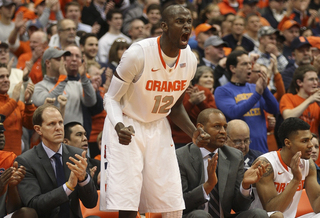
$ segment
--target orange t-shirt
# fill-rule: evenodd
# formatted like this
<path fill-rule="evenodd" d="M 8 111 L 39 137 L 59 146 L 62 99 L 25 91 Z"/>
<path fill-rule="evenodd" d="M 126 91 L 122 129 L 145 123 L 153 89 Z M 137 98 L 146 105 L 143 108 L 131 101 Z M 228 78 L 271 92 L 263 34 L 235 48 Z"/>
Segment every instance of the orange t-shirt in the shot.
<path fill-rule="evenodd" d="M 307 107 L 299 118 L 303 120 L 309 124 L 310 126 L 310 131 L 313 133 L 318 134 L 318 128 L 320 121 L 320 109 L 319 105 L 315 102 L 314 102 Z M 303 98 L 298 95 L 294 95 L 290 93 L 287 93 L 282 96 L 279 106 L 280 108 L 280 113 L 283 114 L 283 111 L 287 109 L 291 109 L 295 108 L 305 101 L 306 99 Z"/>
<path fill-rule="evenodd" d="M 41 65 L 41 57 L 36 60 L 36 61 L 33 65 L 30 72 L 29 76 L 34 84 L 38 83 L 38 82 L 42 81 L 43 77 Z M 22 54 L 18 59 L 17 65 L 16 68 L 23 70 L 25 67 L 25 63 L 26 61 L 30 61 L 32 57 L 32 52 L 27 52 L 29 53 Z"/>
<path fill-rule="evenodd" d="M 14 161 L 17 156 L 18 155 L 16 155 L 12 152 L 4 151 L 0 151 L 0 177 L 4 171 L 12 166 L 13 166 Z"/>

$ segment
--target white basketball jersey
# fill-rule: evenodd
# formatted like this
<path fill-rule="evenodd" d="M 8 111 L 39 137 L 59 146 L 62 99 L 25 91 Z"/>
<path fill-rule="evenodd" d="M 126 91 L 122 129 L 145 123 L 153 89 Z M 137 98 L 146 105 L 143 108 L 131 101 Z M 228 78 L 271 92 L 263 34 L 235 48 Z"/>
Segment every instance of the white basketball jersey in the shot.
<path fill-rule="evenodd" d="M 160 44 L 160 37 L 156 38 L 152 38 L 143 40 L 137 43 L 141 46 L 144 53 L 144 64 L 143 71 L 139 79 L 131 83 L 127 92 L 121 99 L 121 104 L 123 113 L 141 122 L 151 122 L 166 117 L 170 112 L 172 107 L 187 88 L 196 71 L 197 63 L 196 59 L 189 46 L 185 49 L 180 49 L 179 55 L 174 66 L 171 69 L 164 61 L 161 53 Z"/>
<path fill-rule="evenodd" d="M 261 156 L 267 158 L 270 163 L 272 166 L 274 173 L 274 184 L 278 193 L 279 194 L 284 191 L 285 188 L 289 182 L 293 179 L 293 175 L 290 167 L 289 167 L 284 163 L 282 159 L 279 151 L 272 151 L 274 152 L 270 152 L 263 155 Z M 301 180 L 296 192 L 291 203 L 288 207 L 284 212 L 283 214 L 285 218 L 290 218 L 295 217 L 297 209 L 298 204 L 300 199 L 306 176 L 309 174 L 309 160 L 301 159 L 300 160 L 300 166 L 302 174 L 302 180 Z"/>

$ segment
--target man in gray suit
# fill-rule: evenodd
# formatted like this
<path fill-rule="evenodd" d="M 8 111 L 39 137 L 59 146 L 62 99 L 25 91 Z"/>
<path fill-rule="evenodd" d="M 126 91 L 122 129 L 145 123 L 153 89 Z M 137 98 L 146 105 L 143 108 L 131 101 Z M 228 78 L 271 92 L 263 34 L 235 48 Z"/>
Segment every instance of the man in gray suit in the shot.
<path fill-rule="evenodd" d="M 45 104 L 41 106 L 34 112 L 33 121 L 35 131 L 41 136 L 42 142 L 36 146 L 17 157 L 17 163 L 26 167 L 26 173 L 25 177 L 18 186 L 18 188 L 23 204 L 27 206 L 35 209 L 39 217 L 45 218 L 64 217 L 82 217 L 78 199 L 82 201 L 85 207 L 92 208 L 97 205 L 98 195 L 93 180 L 89 177 L 86 158 L 86 152 L 74 147 L 63 144 L 64 134 L 64 128 L 62 116 L 58 108 L 52 105 Z"/>
<path fill-rule="evenodd" d="M 227 126 L 226 118 L 220 110 L 211 108 L 202 111 L 199 115 L 197 121 L 197 127 L 200 127 L 210 135 L 210 142 L 205 146 L 201 148 L 191 143 L 177 150 L 177 156 L 180 169 L 184 199 L 186 207 L 183 218 L 191 218 L 218 217 L 222 215 L 226 218 L 229 217 L 245 218 L 252 217 L 260 217 L 258 218 L 268 217 L 266 211 L 259 209 L 248 210 L 254 198 L 252 194 L 251 185 L 259 181 L 264 172 L 266 166 L 260 165 L 259 161 L 245 172 L 244 167 L 243 155 L 239 150 L 225 145 L 227 138 L 226 130 Z M 217 209 L 214 213 L 212 207 L 214 200 L 217 204 Z M 217 190 L 218 196 L 214 195 L 212 190 Z M 235 210 L 236 214 L 231 214 L 231 210 Z M 212 158 L 209 157 L 213 154 Z"/>

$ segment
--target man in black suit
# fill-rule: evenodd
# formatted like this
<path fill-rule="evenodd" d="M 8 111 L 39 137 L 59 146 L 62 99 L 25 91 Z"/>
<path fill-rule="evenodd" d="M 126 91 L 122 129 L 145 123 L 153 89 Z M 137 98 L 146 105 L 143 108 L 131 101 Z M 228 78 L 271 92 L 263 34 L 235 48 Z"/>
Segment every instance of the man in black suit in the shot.
<path fill-rule="evenodd" d="M 41 106 L 34 112 L 33 121 L 35 131 L 41 136 L 42 142 L 36 146 L 17 157 L 17 163 L 26 167 L 26 173 L 25 177 L 18 186 L 18 188 L 23 204 L 35 209 L 40 217 L 45 218 L 50 217 L 82 217 L 78 199 L 82 201 L 85 207 L 92 208 L 97 205 L 98 195 L 94 183 L 88 173 L 86 157 L 86 152 L 74 147 L 63 144 L 64 134 L 64 128 L 62 116 L 58 108 L 52 105 L 45 104 Z"/>
<path fill-rule="evenodd" d="M 268 217 L 266 211 L 259 209 L 248 210 L 254 198 L 252 194 L 251 185 L 259 181 L 264 172 L 266 166 L 260 165 L 260 161 L 255 164 L 245 172 L 244 169 L 243 155 L 239 150 L 225 145 L 227 138 L 226 130 L 227 126 L 226 118 L 220 110 L 211 108 L 202 111 L 199 115 L 197 121 L 197 127 L 200 127 L 210 135 L 210 143 L 201 148 L 191 143 L 177 150 L 177 156 L 180 169 L 184 199 L 186 207 L 183 218 L 191 218 L 218 217 L 223 214 L 226 217 L 235 217 L 240 218 L 257 217 L 261 218 Z M 216 201 L 218 214 L 213 214 L 212 205 L 212 201 Z M 218 191 L 218 196 L 213 196 L 214 189 Z M 231 210 L 235 210 L 236 214 L 231 214 Z M 210 157 L 214 152 L 214 156 Z"/>

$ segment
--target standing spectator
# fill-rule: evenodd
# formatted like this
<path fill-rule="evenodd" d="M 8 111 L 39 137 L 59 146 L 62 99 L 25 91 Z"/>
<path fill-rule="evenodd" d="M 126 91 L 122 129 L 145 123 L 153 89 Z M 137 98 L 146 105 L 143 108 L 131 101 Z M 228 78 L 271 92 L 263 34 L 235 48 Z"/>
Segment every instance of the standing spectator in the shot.
<path fill-rule="evenodd" d="M 80 46 L 82 54 L 84 55 L 86 60 L 89 62 L 96 62 L 98 50 L 98 39 L 96 35 L 92 33 L 88 33 L 86 34 L 80 38 Z"/>
<path fill-rule="evenodd" d="M 0 3 L 0 15 L 1 13 L 0 22 L 0 30 L 1 28 L 0 37 L 0 41 L 7 41 L 11 32 L 15 27 L 15 23 L 12 20 L 13 15 L 16 7 L 16 4 L 11 0 L 1 0 Z"/>
<path fill-rule="evenodd" d="M 89 6 L 87 6 L 83 7 L 82 12 L 81 19 L 83 23 L 92 26 L 96 23 L 100 25 L 100 29 L 98 33 L 97 34 L 98 39 L 99 39 L 107 32 L 109 27 L 106 18 L 107 13 L 108 15 L 109 10 L 114 8 L 114 4 L 115 5 L 113 1 L 101 0 L 92 0 Z"/>
<path fill-rule="evenodd" d="M 312 60 L 311 45 L 307 39 L 307 38 L 301 36 L 296 38 L 295 38 L 292 43 L 292 48 L 294 49 L 292 53 L 292 55 L 294 58 L 294 64 L 288 64 L 286 68 L 282 73 L 282 76 L 285 87 L 285 90 L 288 90 L 289 87 L 293 77 L 295 70 L 300 66 L 307 65 L 311 64 Z"/>
<path fill-rule="evenodd" d="M 255 14 L 249 14 L 246 18 L 246 24 L 244 36 L 251 40 L 255 45 L 255 48 L 259 47 L 259 43 L 258 32 L 261 26 L 259 18 L 259 16 Z"/>
<path fill-rule="evenodd" d="M 282 20 L 285 15 L 286 11 L 284 9 L 286 0 L 269 0 L 269 6 L 265 8 L 262 14 L 262 15 L 270 24 L 274 29 L 277 29 L 278 27 L 279 22 Z"/>
<path fill-rule="evenodd" d="M 238 0 L 224 0 L 220 2 L 219 1 L 218 5 L 220 9 L 220 13 L 223 15 L 225 15 L 231 13 L 235 15 L 242 6 L 242 1 Z"/>
<path fill-rule="evenodd" d="M 211 36 L 204 42 L 205 53 L 204 57 L 202 59 L 205 65 L 206 66 L 210 67 L 214 70 L 219 63 L 219 62 L 225 55 L 223 48 L 226 47 L 228 47 L 228 44 L 221 39 L 220 37 L 216 36 Z"/>
<path fill-rule="evenodd" d="M 230 48 L 233 49 L 240 45 L 248 52 L 252 51 L 254 48 L 254 43 L 249 39 L 244 36 L 243 37 L 245 23 L 245 19 L 242 17 L 236 17 L 233 22 L 232 27 L 232 33 L 223 37 L 223 41 L 227 42 Z"/>
<path fill-rule="evenodd" d="M 113 10 L 108 12 L 107 16 L 107 20 L 109 27 L 109 29 L 107 33 L 103 35 L 104 36 L 99 39 L 98 48 L 99 46 L 98 54 L 99 62 L 103 63 L 107 63 L 109 58 L 109 56 L 108 58 L 110 48 L 114 41 L 118 38 L 122 38 L 126 39 L 128 43 L 131 43 L 131 39 L 123 34 L 121 31 L 121 28 L 123 23 L 122 14 L 119 10 Z"/>
<path fill-rule="evenodd" d="M 277 114 L 279 110 L 279 106 L 277 101 L 267 87 L 267 76 L 266 72 L 260 72 L 260 77 L 256 83 L 257 84 L 249 84 L 250 75 L 252 72 L 252 62 L 246 52 L 242 51 L 234 51 L 227 57 L 226 68 L 232 74 L 230 82 L 223 86 L 218 87 L 215 91 L 215 98 L 217 107 L 225 114 L 227 120 L 240 119 L 244 120 L 250 126 L 250 136 L 252 141 L 250 149 L 258 150 L 264 153 L 268 152 L 267 139 L 267 131 L 264 110 L 272 114 Z"/>
<path fill-rule="evenodd" d="M 93 106 L 96 102 L 96 95 L 90 82 L 85 73 L 85 64 L 84 62 L 80 68 L 81 62 L 81 54 L 78 47 L 72 46 L 74 47 L 72 57 L 70 51 L 66 51 L 50 48 L 44 52 L 42 60 L 42 70 L 45 74 L 44 79 L 35 85 L 35 94 L 33 98 L 35 105 L 39 106 L 43 104 L 46 98 L 56 98 L 60 95 L 66 95 L 68 100 L 65 112 L 65 122 L 67 123 L 72 121 L 76 121 L 82 124 L 83 122 L 83 116 L 81 103 L 88 107 Z M 64 61 L 65 56 L 70 56 L 68 59 L 68 71 L 67 73 L 66 65 Z M 57 100 L 54 105 L 58 105 Z"/>
<path fill-rule="evenodd" d="M 77 31 L 84 31 L 88 33 L 93 32 L 91 33 L 97 34 L 100 30 L 100 25 L 97 23 L 95 23 L 91 26 L 80 22 L 81 12 L 81 8 L 79 3 L 75 1 L 71 1 L 73 2 L 68 2 L 65 6 L 65 18 L 73 20 L 76 25 Z"/>
<path fill-rule="evenodd" d="M 294 49 L 295 44 L 291 42 L 296 38 L 299 37 L 300 34 L 299 29 L 300 31 L 300 26 L 297 22 L 292 20 L 289 20 L 285 22 L 280 30 L 285 39 L 284 43 L 283 44 L 283 49 L 282 53 L 286 58 L 289 62 L 289 63 L 293 63 L 294 61 L 294 57 L 292 57 L 292 53 Z"/>
<path fill-rule="evenodd" d="M 259 43 L 259 47 L 256 47 L 253 51 L 249 53 L 249 55 L 254 54 L 260 55 L 256 62 L 260 64 L 262 64 L 268 67 L 270 66 L 271 62 L 271 54 L 275 55 L 277 58 L 277 62 L 278 72 L 282 73 L 289 62 L 286 59 L 277 48 L 277 35 L 278 31 L 270 26 L 265 26 L 260 28 L 258 33 Z"/>
<path fill-rule="evenodd" d="M 0 112 L 7 117 L 4 123 L 4 128 L 6 129 L 5 136 L 8 143 L 7 143 L 3 151 L 12 151 L 17 155 L 21 155 L 21 146 L 22 126 L 32 130 L 32 117 L 33 113 L 36 109 L 32 102 L 31 98 L 34 90 L 34 85 L 30 83 L 28 84 L 24 94 L 24 103 L 19 101 L 20 97 L 20 93 L 22 81 L 17 84 L 14 88 L 12 93 L 12 97 L 11 99 L 7 93 L 10 87 L 9 72 L 5 64 L 0 64 Z"/>
<path fill-rule="evenodd" d="M 19 164 L 25 166 L 27 172 L 24 180 L 22 180 L 18 186 L 19 193 L 23 204 L 35 209 L 39 217 L 45 218 L 54 217 L 82 217 L 79 200 L 81 200 L 84 206 L 88 208 L 92 208 L 96 206 L 98 198 L 98 194 L 93 181 L 89 175 L 89 170 L 87 167 L 86 152 L 78 148 L 62 144 L 64 137 L 63 120 L 60 111 L 54 106 L 50 104 L 45 104 L 36 109 L 33 119 L 34 129 L 41 137 L 42 143 L 25 152 L 16 159 Z"/>
<path fill-rule="evenodd" d="M 259 1 L 260 0 L 244 0 L 243 2 L 243 6 L 237 13 L 237 15 L 245 18 L 249 15 L 253 13 L 253 14 L 257 14 L 259 17 L 261 27 L 262 26 L 270 26 L 269 22 L 263 17 L 261 15 L 258 11 L 257 9 L 257 5 Z"/>
<path fill-rule="evenodd" d="M 17 68 L 22 69 L 26 68 L 26 63 L 30 61 L 30 63 L 29 63 L 32 67 L 29 76 L 34 84 L 38 83 L 39 82 L 43 79 L 43 75 L 41 67 L 41 62 L 42 56 L 45 50 L 48 47 L 47 34 L 41 31 L 36 31 L 31 35 L 30 40 L 30 44 L 31 52 L 26 53 L 21 55 L 18 60 L 17 67 Z"/>
<path fill-rule="evenodd" d="M 320 108 L 318 104 L 320 101 L 320 92 L 318 89 L 319 79 L 316 70 L 313 66 L 309 65 L 304 65 L 298 67 L 295 71 L 294 75 L 287 94 L 282 97 L 280 103 L 280 111 L 284 119 L 291 117 L 297 117 L 307 122 L 310 126 L 310 131 L 313 133 L 318 134 L 318 129 L 320 122 Z"/>
<path fill-rule="evenodd" d="M 65 49 L 68 45 L 77 44 L 75 45 L 79 46 L 79 42 L 80 38 L 77 36 L 76 35 L 76 26 L 73 20 L 67 19 L 63 19 L 59 21 L 58 20 L 57 29 L 58 33 L 52 36 L 50 40 L 49 45 L 51 47 L 56 47 L 61 49 Z"/>

